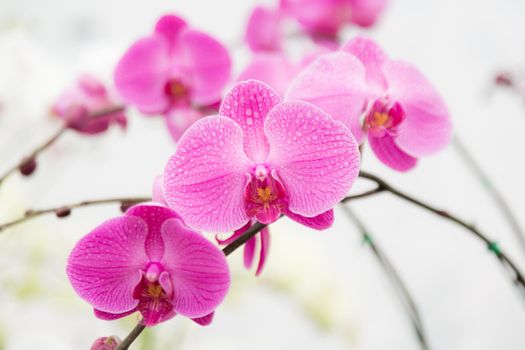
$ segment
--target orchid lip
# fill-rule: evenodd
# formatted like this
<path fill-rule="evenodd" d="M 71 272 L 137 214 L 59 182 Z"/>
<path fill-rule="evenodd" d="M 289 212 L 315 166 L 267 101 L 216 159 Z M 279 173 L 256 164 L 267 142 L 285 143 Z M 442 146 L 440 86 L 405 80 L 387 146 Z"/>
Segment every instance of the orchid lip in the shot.
<path fill-rule="evenodd" d="M 393 102 L 387 97 L 376 99 L 366 114 L 363 123 L 363 128 L 371 137 L 381 138 L 388 135 L 396 137 L 398 132 L 398 127 L 404 120 L 406 116 L 405 108 L 397 101 Z"/>

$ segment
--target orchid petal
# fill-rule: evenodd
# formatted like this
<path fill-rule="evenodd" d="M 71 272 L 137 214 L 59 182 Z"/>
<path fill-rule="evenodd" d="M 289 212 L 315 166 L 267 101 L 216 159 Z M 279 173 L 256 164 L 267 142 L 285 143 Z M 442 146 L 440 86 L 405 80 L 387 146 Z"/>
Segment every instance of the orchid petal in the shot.
<path fill-rule="evenodd" d="M 230 285 L 230 272 L 224 254 L 210 242 L 200 234 L 189 230 L 179 219 L 169 219 L 162 225 L 162 234 L 165 246 L 165 252 L 162 263 L 170 275 L 173 282 L 173 308 L 176 312 L 188 317 L 196 318 L 205 316 L 214 310 L 223 300 L 226 295 Z"/>
<path fill-rule="evenodd" d="M 359 59 L 365 67 L 366 75 L 366 80 L 367 82 L 376 94 L 380 94 L 386 90 L 387 86 L 387 81 L 383 74 L 382 69 L 383 65 L 388 61 L 388 56 L 378 44 L 371 39 L 363 37 L 356 37 L 343 45 L 341 49 L 344 52 L 350 53 Z"/>
<path fill-rule="evenodd" d="M 244 265 L 246 269 L 250 269 L 253 263 L 254 258 L 255 254 L 255 250 L 257 242 L 256 240 L 256 236 L 254 236 L 246 242 L 244 246 L 243 255 L 243 259 Z"/>
<path fill-rule="evenodd" d="M 134 309 L 123 313 L 111 313 L 105 312 L 97 309 L 93 309 L 94 313 L 97 318 L 104 320 L 110 321 L 122 318 L 132 314 L 138 310 Z"/>
<path fill-rule="evenodd" d="M 125 215 L 105 222 L 80 240 L 70 254 L 68 259 L 67 272 L 70 281 L 75 291 L 85 300 L 95 308 L 105 312 L 114 313 L 121 313 L 129 311 L 137 306 L 138 300 L 133 298 L 134 289 L 142 277 L 141 269 L 145 268 L 148 261 L 144 245 L 148 231 L 147 224 L 140 218 Z"/>
<path fill-rule="evenodd" d="M 161 36 L 151 36 L 137 41 L 126 52 L 118 63 L 114 75 L 114 79 L 117 90 L 125 101 L 136 106 L 141 110 L 147 113 L 162 113 L 167 107 L 169 102 L 165 93 L 165 85 L 169 77 L 169 69 L 168 48 L 167 43 Z"/>
<path fill-rule="evenodd" d="M 269 150 L 268 142 L 264 133 L 263 127 L 264 121 L 268 113 L 274 106 L 278 104 L 280 99 L 276 92 L 267 85 L 259 81 L 253 80 L 238 82 L 228 93 L 225 97 L 222 103 L 219 111 L 219 115 L 229 117 L 235 121 L 241 128 L 243 132 L 243 138 L 244 150 L 247 156 L 256 163 L 263 162 L 267 157 Z"/>
<path fill-rule="evenodd" d="M 332 226 L 334 219 L 334 215 L 333 209 L 329 210 L 313 217 L 307 217 L 294 213 L 289 210 L 285 211 L 284 214 L 293 220 L 301 224 L 316 230 L 324 230 Z"/>
<path fill-rule="evenodd" d="M 192 125 L 198 120 L 202 118 L 204 115 L 200 110 L 186 106 L 170 109 L 165 115 L 165 119 L 168 130 L 173 140 L 177 142 L 187 129 Z"/>
<path fill-rule="evenodd" d="M 362 142 L 364 137 L 360 122 L 360 117 L 366 106 L 367 97 L 369 96 L 365 82 L 365 73 L 363 65 L 354 56 L 341 52 L 322 55 L 295 78 L 291 84 L 286 96 L 285 100 L 303 100 L 311 103 L 322 109 L 333 118 L 341 122 L 348 127 L 358 142 Z"/>
<path fill-rule="evenodd" d="M 184 19 L 175 15 L 163 15 L 157 22 L 155 28 L 155 32 L 161 35 L 169 42 L 171 47 L 179 46 L 180 36 L 183 29 L 188 26 Z"/>
<path fill-rule="evenodd" d="M 369 136 L 368 140 L 371 148 L 380 161 L 395 170 L 403 172 L 410 170 L 417 164 L 417 159 L 403 152 L 396 144 L 392 136 L 387 134 L 382 137 L 377 137 Z"/>
<path fill-rule="evenodd" d="M 360 157 L 356 141 L 348 129 L 315 106 L 300 101 L 282 103 L 272 109 L 265 122 L 264 127 L 270 146 L 270 153 L 268 157 L 268 163 L 274 167 L 283 183 L 289 197 L 289 209 L 298 214 L 310 217 L 315 216 L 330 209 L 344 197 L 357 177 L 359 171 Z"/>
<path fill-rule="evenodd" d="M 430 82 L 413 66 L 407 63 L 399 61 L 392 61 L 384 66 L 385 75 L 389 82 L 389 93 L 392 98 L 401 102 L 406 111 L 406 119 L 400 124 L 396 143 L 402 150 L 411 155 L 417 157 L 433 154 L 441 150 L 449 144 L 452 134 L 452 124 L 448 110 L 440 95 Z"/>
<path fill-rule="evenodd" d="M 268 227 L 265 227 L 261 230 L 260 235 L 260 252 L 259 263 L 256 272 L 256 276 L 259 276 L 262 272 L 263 269 L 265 265 L 269 250 L 270 242 L 270 233 Z"/>
<path fill-rule="evenodd" d="M 283 95 L 297 72 L 297 68 L 286 59 L 282 53 L 259 53 L 253 56 L 250 62 L 240 74 L 237 80 L 240 81 L 252 79 L 264 82 L 276 91 L 279 95 Z"/>
<path fill-rule="evenodd" d="M 185 29 L 181 34 L 181 45 L 183 53 L 181 65 L 184 71 L 190 72 L 191 76 L 192 99 L 199 105 L 205 105 L 215 103 L 220 99 L 223 88 L 230 78 L 232 64 L 230 56 L 226 48 L 218 41 L 214 38 L 206 34 L 196 30 L 190 29 Z"/>
<path fill-rule="evenodd" d="M 166 201 L 170 207 L 176 211 L 190 227 L 213 232 L 227 232 L 240 228 L 249 220 L 244 208 L 244 190 L 246 183 L 246 175 L 250 167 L 250 162 L 244 153 L 242 145 L 242 130 L 235 122 L 228 118 L 215 116 L 201 119 L 188 129 L 179 142 L 175 153 L 170 159 L 166 167 L 164 175 L 164 192 Z"/>
<path fill-rule="evenodd" d="M 202 317 L 196 318 L 192 318 L 192 322 L 193 321 L 202 326 L 206 326 L 212 323 L 212 322 L 214 318 L 214 312 L 211 313 Z"/>
<path fill-rule="evenodd" d="M 252 12 L 249 18 L 246 30 L 246 41 L 249 47 L 253 51 L 276 51 L 280 49 L 281 43 L 280 16 L 278 11 L 260 6 L 256 6 Z"/>
<path fill-rule="evenodd" d="M 171 218 L 180 218 L 173 210 L 163 206 L 154 204 L 141 204 L 131 207 L 126 211 L 126 215 L 137 217 L 143 220 L 148 225 L 148 233 L 144 244 L 147 256 L 152 261 L 159 261 L 164 253 L 164 246 L 161 234 L 161 227 L 164 222 L 165 221 Z"/>

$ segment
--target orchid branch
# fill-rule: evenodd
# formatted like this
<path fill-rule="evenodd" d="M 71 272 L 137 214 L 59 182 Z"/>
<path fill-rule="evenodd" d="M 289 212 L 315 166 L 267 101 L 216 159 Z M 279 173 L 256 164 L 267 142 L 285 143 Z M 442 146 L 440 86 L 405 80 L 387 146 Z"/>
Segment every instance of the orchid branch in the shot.
<path fill-rule="evenodd" d="M 265 227 L 269 225 L 257 222 L 253 225 L 240 236 L 231 243 L 222 249 L 223 253 L 228 256 L 244 244 L 258 233 Z M 145 328 L 140 321 L 135 327 L 124 339 L 121 344 L 120 343 L 114 350 L 127 350 L 128 348 Z M 351 200 L 365 197 L 373 195 L 379 192 L 376 188 L 375 190 L 368 191 L 360 194 L 348 196 L 344 198 L 341 202 L 343 203 Z M 282 214 L 279 218 L 283 218 Z"/>
<path fill-rule="evenodd" d="M 40 145 L 35 148 L 29 155 L 25 156 L 16 164 L 10 168 L 0 176 L 0 186 L 4 180 L 18 170 L 24 175 L 29 175 L 36 169 L 36 159 L 38 155 L 52 145 L 67 131 L 69 127 L 67 123 L 64 123 L 56 132 L 52 134 L 50 138 Z M 125 106 L 115 106 L 109 108 L 103 109 L 90 114 L 89 118 L 93 119 L 103 117 L 121 112 L 125 110 Z"/>
<path fill-rule="evenodd" d="M 497 243 L 486 236 L 474 226 L 468 223 L 454 215 L 442 210 L 438 209 L 407 194 L 395 188 L 377 176 L 361 170 L 359 177 L 373 181 L 384 190 L 402 199 L 455 223 L 461 226 L 470 232 L 475 237 L 485 243 L 490 251 L 495 254 L 504 267 L 510 270 L 513 275 L 512 278 L 514 282 L 521 292 L 525 295 L 525 280 L 521 272 L 515 264 L 503 251 Z"/>
<path fill-rule="evenodd" d="M 512 210 L 501 193 L 494 185 L 487 175 L 457 135 L 453 139 L 453 145 L 458 154 L 463 160 L 465 164 L 476 177 L 486 191 L 493 200 L 507 221 L 520 245 L 523 251 L 525 252 L 525 234 Z"/>
<path fill-rule="evenodd" d="M 0 225 L 0 232 L 17 225 L 47 214 L 53 213 L 58 217 L 65 217 L 70 215 L 72 210 L 77 208 L 118 203 L 124 209 L 130 206 L 138 203 L 150 201 L 151 197 L 119 197 L 117 198 L 109 198 L 93 200 L 88 200 L 46 209 L 34 210 L 27 210 L 24 216 L 6 223 Z"/>
<path fill-rule="evenodd" d="M 363 241 L 368 245 L 398 294 L 406 310 L 413 327 L 422 350 L 426 350 L 430 349 L 419 311 L 409 290 L 390 260 L 379 246 L 377 242 L 372 236 L 360 218 L 347 205 L 342 205 L 341 207 L 359 230 L 361 233 Z"/>

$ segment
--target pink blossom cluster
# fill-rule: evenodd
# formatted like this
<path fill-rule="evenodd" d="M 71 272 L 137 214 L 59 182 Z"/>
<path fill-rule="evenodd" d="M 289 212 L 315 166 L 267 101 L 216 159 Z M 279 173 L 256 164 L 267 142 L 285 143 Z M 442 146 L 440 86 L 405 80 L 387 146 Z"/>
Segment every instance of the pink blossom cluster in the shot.
<path fill-rule="evenodd" d="M 406 171 L 414 167 L 419 158 L 441 151 L 449 142 L 452 128 L 447 108 L 438 92 L 421 72 L 411 64 L 390 58 L 376 42 L 358 36 L 339 46 L 318 48 L 304 57 L 301 63 L 289 66 L 284 56 L 280 33 L 263 30 L 281 22 L 280 16 L 294 17 L 308 31 L 333 35 L 345 22 L 366 26 L 374 24 L 386 1 L 316 1 L 282 0 L 277 14 L 256 8 L 250 19 L 247 32 L 248 43 L 253 50 L 263 49 L 274 53 L 257 57 L 231 87 L 231 54 L 218 40 L 190 26 L 181 17 L 166 15 L 158 21 L 152 34 L 133 43 L 118 62 L 114 76 L 115 85 L 124 102 L 149 115 L 163 115 L 172 134 L 179 141 L 162 174 L 154 181 L 153 202 L 134 206 L 118 217 L 104 222 L 79 241 L 69 256 L 67 273 L 74 290 L 92 306 L 98 319 L 112 320 L 139 312 L 144 325 L 152 326 L 180 314 L 202 325 L 210 324 L 217 308 L 225 298 L 230 285 L 230 273 L 224 254 L 202 232 L 215 233 L 218 245 L 229 245 L 256 223 L 270 225 L 283 216 L 315 230 L 325 230 L 334 223 L 334 206 L 347 196 L 359 173 L 361 156 L 359 146 L 367 142 L 378 159 L 392 169 Z M 244 263 L 249 269 L 259 255 L 256 274 L 261 273 L 267 261 L 270 239 L 270 230 L 266 227 L 244 245 Z M 89 80 L 75 96 L 89 101 L 103 90 Z M 99 120 L 106 128 L 113 118 Z M 224 240 L 220 234 L 230 234 Z"/>

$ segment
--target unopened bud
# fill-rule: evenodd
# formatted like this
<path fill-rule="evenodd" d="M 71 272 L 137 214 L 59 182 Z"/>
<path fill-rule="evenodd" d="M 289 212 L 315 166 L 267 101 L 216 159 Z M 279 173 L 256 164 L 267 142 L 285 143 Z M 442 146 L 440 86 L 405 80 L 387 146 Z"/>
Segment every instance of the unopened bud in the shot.
<path fill-rule="evenodd" d="M 23 163 L 20 165 L 19 170 L 22 175 L 27 176 L 31 175 L 35 170 L 37 166 L 37 163 L 35 157 L 32 157 L 24 159 Z"/>
<path fill-rule="evenodd" d="M 116 336 L 112 336 L 108 337 L 103 337 L 99 338 L 95 341 L 91 347 L 91 350 L 114 350 L 121 342 L 120 338 Z"/>
<path fill-rule="evenodd" d="M 65 206 L 60 208 L 59 208 L 55 210 L 55 213 L 58 218 L 66 217 L 70 215 L 71 214 L 71 210 L 69 207 Z"/>

